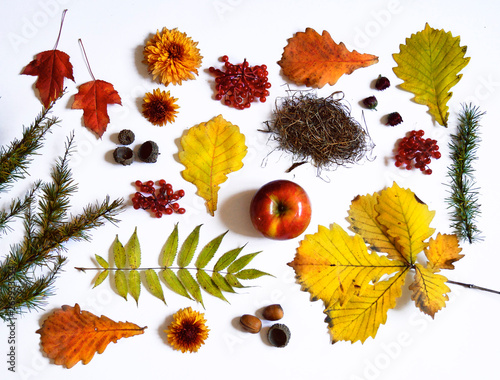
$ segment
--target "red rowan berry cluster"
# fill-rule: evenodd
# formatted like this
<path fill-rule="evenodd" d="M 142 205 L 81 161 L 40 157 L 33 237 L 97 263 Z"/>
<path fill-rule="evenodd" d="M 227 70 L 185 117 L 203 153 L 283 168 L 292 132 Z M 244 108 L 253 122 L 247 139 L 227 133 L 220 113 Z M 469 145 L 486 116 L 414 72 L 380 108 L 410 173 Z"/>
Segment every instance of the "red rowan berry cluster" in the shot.
<path fill-rule="evenodd" d="M 432 174 L 432 170 L 428 166 L 431 162 L 431 158 L 438 159 L 442 156 L 441 155 L 437 141 L 429 138 L 423 140 L 424 132 L 423 130 L 416 131 L 412 130 L 408 136 L 403 138 L 399 144 L 397 153 L 395 157 L 395 167 L 402 167 L 410 170 L 414 167 L 421 170 L 425 174 Z"/>
<path fill-rule="evenodd" d="M 224 105 L 231 106 L 237 109 L 249 108 L 252 102 L 258 99 L 262 102 L 266 102 L 266 97 L 270 95 L 268 89 L 272 86 L 268 81 L 268 74 L 266 65 L 249 66 L 246 58 L 242 64 L 233 65 L 228 61 L 228 57 L 225 55 L 221 58 L 224 63 L 225 72 L 213 67 L 209 67 L 209 72 L 216 76 L 215 80 L 217 93 L 214 98 L 217 100 L 223 100 Z"/>
<path fill-rule="evenodd" d="M 158 181 L 159 188 L 157 192 L 152 181 L 142 182 L 138 180 L 134 183 L 139 190 L 139 191 L 135 193 L 132 199 L 134 209 L 139 209 L 150 210 L 156 217 L 161 218 L 163 214 L 171 215 L 172 213 L 184 214 L 186 210 L 180 207 L 177 201 L 182 198 L 185 194 L 184 190 L 173 191 L 172 185 L 162 179 Z M 148 196 L 143 195 L 142 193 L 149 194 Z"/>

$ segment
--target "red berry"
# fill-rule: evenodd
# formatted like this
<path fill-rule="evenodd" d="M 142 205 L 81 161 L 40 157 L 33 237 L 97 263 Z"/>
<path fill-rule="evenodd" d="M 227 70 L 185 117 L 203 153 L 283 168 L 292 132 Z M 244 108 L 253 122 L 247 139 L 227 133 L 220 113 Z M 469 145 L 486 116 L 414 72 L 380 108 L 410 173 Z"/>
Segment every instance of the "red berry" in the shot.
<path fill-rule="evenodd" d="M 142 182 L 139 180 L 137 180 L 136 179 L 135 184 L 137 187 L 141 187 L 142 186 Z"/>
<path fill-rule="evenodd" d="M 183 208 L 179 208 L 177 211 L 178 214 L 183 214 L 187 211 Z"/>

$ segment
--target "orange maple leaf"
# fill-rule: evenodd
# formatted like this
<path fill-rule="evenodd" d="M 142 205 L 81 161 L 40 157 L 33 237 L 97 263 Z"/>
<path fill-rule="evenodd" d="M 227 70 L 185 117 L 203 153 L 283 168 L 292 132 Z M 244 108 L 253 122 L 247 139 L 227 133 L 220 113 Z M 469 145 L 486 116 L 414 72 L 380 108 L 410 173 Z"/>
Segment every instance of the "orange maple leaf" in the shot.
<path fill-rule="evenodd" d="M 130 322 L 115 322 L 105 316 L 98 317 L 90 312 L 80 310 L 80 306 L 76 303 L 74 307 L 64 305 L 47 318 L 40 329 L 35 331 L 41 335 L 41 345 L 43 350 L 49 358 L 53 359 L 55 364 L 62 365 L 69 369 L 81 360 L 83 364 L 88 364 L 96 352 L 101 354 L 110 342 L 116 343 L 118 339 L 129 337 L 142 334 L 147 327 L 140 327 Z"/>
<path fill-rule="evenodd" d="M 370 54 L 364 54 L 358 53 L 355 49 L 351 52 L 345 47 L 344 43 L 336 44 L 327 31 L 323 31 L 322 35 L 318 34 L 313 28 L 306 28 L 306 32 L 298 32 L 293 37 L 288 40 L 288 44 L 285 48 L 281 60 L 277 62 L 282 68 L 283 74 L 296 84 L 319 88 L 321 88 L 326 84 L 334 85 L 343 74 L 350 74 L 356 69 L 369 66 L 378 62 L 378 57 Z"/>
<path fill-rule="evenodd" d="M 62 94 L 64 87 L 64 77 L 74 81 L 73 72 L 73 67 L 69 60 L 70 57 L 65 53 L 55 49 L 42 52 L 36 55 L 34 60 L 29 63 L 20 74 L 38 76 L 36 83 L 36 87 L 39 91 L 41 100 L 45 108 L 48 108 L 51 102 L 58 98 Z"/>
<path fill-rule="evenodd" d="M 107 104 L 121 104 L 121 99 L 118 93 L 114 88 L 112 84 L 101 80 L 93 80 L 79 86 L 79 92 L 75 95 L 72 109 L 82 109 L 84 112 L 84 125 L 96 133 L 101 138 L 110 121 L 107 111 Z"/>

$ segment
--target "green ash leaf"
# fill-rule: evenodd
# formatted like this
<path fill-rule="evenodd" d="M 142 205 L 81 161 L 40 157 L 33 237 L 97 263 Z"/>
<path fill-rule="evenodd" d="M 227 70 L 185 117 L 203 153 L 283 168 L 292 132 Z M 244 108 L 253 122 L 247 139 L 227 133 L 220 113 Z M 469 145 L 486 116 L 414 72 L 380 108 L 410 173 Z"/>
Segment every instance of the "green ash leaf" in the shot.
<path fill-rule="evenodd" d="M 179 252 L 178 259 L 178 265 L 183 268 L 189 265 L 193 257 L 198 244 L 199 238 L 199 232 L 202 225 L 198 225 L 190 234 L 184 242 Z"/>
<path fill-rule="evenodd" d="M 202 250 L 198 256 L 197 261 L 196 259 L 195 265 L 197 269 L 203 269 L 209 262 L 213 258 L 221 243 L 228 230 L 208 243 Z"/>
<path fill-rule="evenodd" d="M 116 237 L 112 247 L 115 265 L 116 267 L 121 269 L 126 267 L 126 262 L 127 258 L 124 247 L 118 238 L 117 234 Z"/>
<path fill-rule="evenodd" d="M 141 251 L 137 233 L 137 227 L 136 227 L 130 239 L 126 245 L 125 250 L 128 261 L 131 268 L 134 269 L 139 268 L 141 264 Z"/>
<path fill-rule="evenodd" d="M 178 245 L 178 224 L 175 224 L 174 229 L 168 238 L 163 249 L 161 261 L 161 265 L 165 267 L 169 267 L 173 264 L 175 257 L 177 253 Z"/>
<path fill-rule="evenodd" d="M 166 304 L 164 297 L 163 291 L 157 274 L 156 273 L 153 269 L 149 269 L 145 271 L 145 277 L 147 286 L 149 290 L 153 295 L 161 300 Z"/>

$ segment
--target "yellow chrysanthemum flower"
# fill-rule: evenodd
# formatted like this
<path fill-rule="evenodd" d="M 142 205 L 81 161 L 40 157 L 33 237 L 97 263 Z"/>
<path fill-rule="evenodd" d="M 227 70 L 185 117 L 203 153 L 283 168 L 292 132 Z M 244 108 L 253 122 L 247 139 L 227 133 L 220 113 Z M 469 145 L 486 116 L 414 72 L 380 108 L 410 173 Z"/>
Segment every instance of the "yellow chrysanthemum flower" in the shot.
<path fill-rule="evenodd" d="M 168 342 L 175 350 L 179 350 L 184 353 L 188 351 L 191 352 L 197 352 L 199 348 L 203 345 L 208 336 L 209 329 L 205 326 L 206 321 L 203 313 L 195 311 L 190 307 L 179 310 L 173 317 L 174 319 L 165 332 L 167 333 L 167 338 Z"/>
<path fill-rule="evenodd" d="M 161 32 L 157 31 L 156 35 L 151 38 L 146 44 L 144 51 L 145 62 L 148 66 L 148 70 L 152 74 L 154 79 L 159 78 L 164 85 L 171 83 L 181 85 L 183 80 L 195 79 L 194 74 L 198 75 L 198 69 L 201 65 L 202 57 L 197 47 L 198 43 L 194 41 L 184 33 L 177 30 L 177 28 L 170 30 L 164 27 Z"/>
<path fill-rule="evenodd" d="M 145 118 L 149 120 L 153 125 L 162 126 L 169 122 L 174 122 L 179 107 L 175 102 L 179 99 L 170 96 L 170 92 L 161 91 L 160 89 L 156 89 L 151 93 L 146 93 L 143 99 L 142 112 Z"/>

